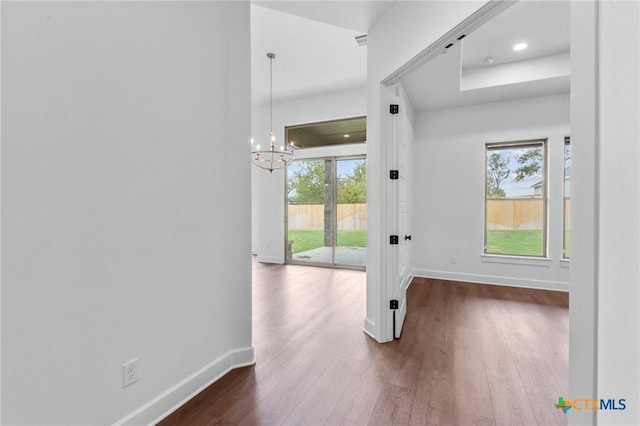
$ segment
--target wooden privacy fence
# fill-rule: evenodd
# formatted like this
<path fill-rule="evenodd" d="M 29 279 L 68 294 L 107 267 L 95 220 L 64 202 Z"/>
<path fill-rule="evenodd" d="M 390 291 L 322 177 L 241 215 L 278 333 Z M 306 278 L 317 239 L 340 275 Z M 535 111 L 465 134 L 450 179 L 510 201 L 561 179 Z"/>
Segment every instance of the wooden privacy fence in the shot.
<path fill-rule="evenodd" d="M 526 198 L 522 199 L 487 199 L 486 214 L 487 230 L 542 230 L 544 225 L 543 217 L 544 207 L 543 200 L 538 198 Z"/>
<path fill-rule="evenodd" d="M 528 198 L 524 199 L 493 199 L 487 200 L 487 208 L 486 213 L 488 230 L 539 230 L 543 229 L 543 219 L 544 207 L 543 200 L 538 198 Z M 564 200 L 564 222 L 566 231 L 570 229 L 570 222 L 571 200 L 567 196 Z"/>
<path fill-rule="evenodd" d="M 324 205 L 288 205 L 288 225 L 289 229 L 324 229 L 324 216 L 325 214 Z M 365 230 L 367 226 L 367 217 L 366 204 L 337 204 L 337 221 L 338 229 L 343 230 Z"/>
<path fill-rule="evenodd" d="M 544 205 L 541 198 L 504 198 L 500 199 L 487 200 L 487 229 L 491 230 L 506 229 L 535 230 L 540 230 L 543 226 L 543 221 Z M 566 230 L 571 229 L 571 198 L 565 196 L 564 201 L 564 224 Z"/>
<path fill-rule="evenodd" d="M 486 213 L 488 230 L 506 230 L 510 229 L 525 230 L 543 230 L 543 215 L 544 207 L 543 200 L 538 198 L 525 198 L 521 199 L 487 199 Z M 288 205 L 288 221 L 289 229 L 324 229 L 324 205 Z M 366 204 L 337 204 L 337 217 L 338 229 L 345 230 L 365 230 L 367 225 L 367 217 Z M 564 198 L 564 211 L 566 228 L 570 230 L 570 198 Z"/>

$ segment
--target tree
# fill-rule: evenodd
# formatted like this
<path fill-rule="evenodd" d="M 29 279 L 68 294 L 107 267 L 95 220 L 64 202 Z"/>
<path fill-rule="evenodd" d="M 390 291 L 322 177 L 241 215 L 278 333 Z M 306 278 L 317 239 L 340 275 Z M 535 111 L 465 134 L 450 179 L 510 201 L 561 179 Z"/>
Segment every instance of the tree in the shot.
<path fill-rule="evenodd" d="M 542 169 L 543 152 L 542 147 L 528 148 L 525 153 L 519 156 L 517 161 L 520 166 L 515 171 L 516 175 L 514 180 L 518 182 L 527 177 L 539 174 Z"/>
<path fill-rule="evenodd" d="M 487 165 L 487 197 L 494 198 L 505 197 L 506 195 L 505 191 L 501 187 L 501 186 L 505 179 L 509 176 L 510 172 L 508 165 L 508 160 L 503 157 L 500 153 L 494 152 L 489 157 Z"/>
<path fill-rule="evenodd" d="M 324 174 L 325 168 L 324 161 L 308 161 L 301 163 L 301 169 L 290 178 L 288 184 L 288 189 L 289 201 L 295 204 L 303 205 L 318 204 L 324 204 Z"/>
<path fill-rule="evenodd" d="M 319 161 L 301 162 L 300 169 L 291 176 L 288 181 L 288 198 L 291 203 L 300 205 L 325 204 L 325 161 Z M 363 162 L 355 167 L 352 173 L 340 176 L 337 182 L 337 204 L 366 203 L 366 163 Z"/>
<path fill-rule="evenodd" d="M 352 175 L 340 177 L 338 181 L 338 189 L 337 204 L 345 204 L 366 203 L 366 163 L 364 162 L 355 167 Z"/>

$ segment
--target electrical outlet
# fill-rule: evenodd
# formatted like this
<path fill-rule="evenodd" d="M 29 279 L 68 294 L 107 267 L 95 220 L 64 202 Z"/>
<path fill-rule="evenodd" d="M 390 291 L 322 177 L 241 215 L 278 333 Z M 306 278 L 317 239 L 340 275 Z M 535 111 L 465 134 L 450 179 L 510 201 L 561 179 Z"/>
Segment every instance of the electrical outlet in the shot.
<path fill-rule="evenodd" d="M 457 256 L 452 256 L 451 259 L 451 264 L 457 264 Z"/>
<path fill-rule="evenodd" d="M 139 372 L 138 367 L 138 359 L 136 358 L 122 365 L 123 369 L 122 368 L 123 376 L 123 388 L 128 386 L 138 381 Z"/>

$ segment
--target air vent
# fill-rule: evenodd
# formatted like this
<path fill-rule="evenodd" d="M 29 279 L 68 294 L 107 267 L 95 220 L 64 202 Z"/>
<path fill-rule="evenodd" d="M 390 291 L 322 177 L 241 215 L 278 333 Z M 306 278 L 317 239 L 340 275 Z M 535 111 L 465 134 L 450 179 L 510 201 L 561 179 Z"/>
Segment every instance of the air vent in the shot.
<path fill-rule="evenodd" d="M 366 46 L 367 44 L 367 34 L 363 34 L 355 37 L 355 40 L 359 47 L 360 46 Z"/>

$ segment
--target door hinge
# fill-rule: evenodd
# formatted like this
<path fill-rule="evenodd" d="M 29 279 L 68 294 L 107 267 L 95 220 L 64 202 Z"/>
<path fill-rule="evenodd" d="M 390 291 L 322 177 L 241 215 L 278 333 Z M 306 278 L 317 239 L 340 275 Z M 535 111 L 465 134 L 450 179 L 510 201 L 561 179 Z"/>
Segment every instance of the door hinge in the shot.
<path fill-rule="evenodd" d="M 399 112 L 399 105 L 397 104 L 390 104 L 390 114 L 398 114 Z"/>
<path fill-rule="evenodd" d="M 391 310 L 395 310 L 399 309 L 399 304 L 398 300 L 393 299 L 391 300 L 390 301 L 390 308 Z"/>
<path fill-rule="evenodd" d="M 398 235 L 390 235 L 390 243 L 391 245 L 395 245 L 399 244 L 399 239 Z"/>
<path fill-rule="evenodd" d="M 390 170 L 390 179 L 393 180 L 398 180 L 399 178 L 399 171 L 397 170 Z"/>

